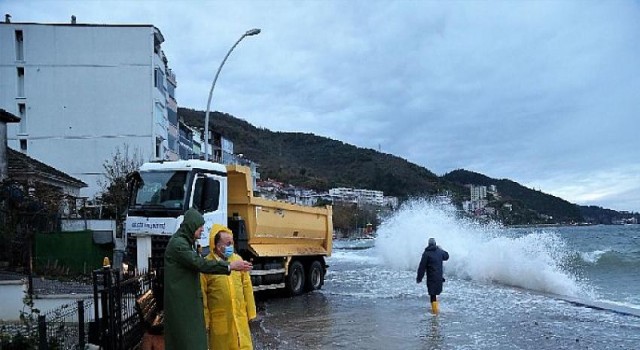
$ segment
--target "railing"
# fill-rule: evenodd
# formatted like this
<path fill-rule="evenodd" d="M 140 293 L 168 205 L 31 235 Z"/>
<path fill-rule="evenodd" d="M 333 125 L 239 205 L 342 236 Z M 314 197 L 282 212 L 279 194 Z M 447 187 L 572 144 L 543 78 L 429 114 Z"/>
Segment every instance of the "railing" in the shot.
<path fill-rule="evenodd" d="M 38 316 L 38 350 L 55 349 L 83 349 L 87 343 L 87 337 L 90 313 L 88 312 L 92 307 L 94 303 L 90 300 L 80 300 L 76 302 L 67 304 Z"/>
<path fill-rule="evenodd" d="M 84 349 L 86 344 L 94 344 L 105 350 L 116 350 L 133 349 L 140 346 L 144 335 L 144 326 L 136 308 L 136 299 L 151 289 L 157 297 L 158 305 L 162 309 L 162 269 L 160 261 L 150 261 L 151 272 L 138 275 L 122 275 L 118 269 L 104 268 L 93 272 L 93 299 L 79 300 L 39 315 L 31 303 L 30 313 L 21 314 L 21 323 L 3 323 L 0 329 L 3 336 L 15 337 L 19 333 L 25 335 L 31 349 L 36 348 L 40 350 L 67 349 Z"/>
<path fill-rule="evenodd" d="M 121 275 L 119 269 L 104 268 L 93 272 L 94 296 L 94 301 L 99 307 L 94 308 L 94 316 L 95 322 L 89 337 L 91 343 L 100 345 L 102 349 L 109 350 L 130 349 L 139 346 L 143 336 L 144 330 L 135 306 L 136 298 L 156 286 L 156 277 L 154 271 L 140 275 Z"/>

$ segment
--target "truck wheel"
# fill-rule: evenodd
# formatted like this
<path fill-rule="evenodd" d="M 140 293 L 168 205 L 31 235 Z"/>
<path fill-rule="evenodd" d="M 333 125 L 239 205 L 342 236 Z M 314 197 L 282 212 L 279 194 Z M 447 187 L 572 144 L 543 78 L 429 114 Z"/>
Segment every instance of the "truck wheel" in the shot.
<path fill-rule="evenodd" d="M 303 292 L 304 288 L 305 276 L 303 265 L 298 261 L 293 261 L 289 268 L 288 275 L 286 281 L 286 287 L 290 295 L 293 296 L 299 295 Z"/>
<path fill-rule="evenodd" d="M 309 267 L 308 273 L 307 274 L 306 287 L 308 291 L 318 290 L 321 289 L 324 282 L 324 272 L 323 267 L 320 261 L 314 260 Z"/>

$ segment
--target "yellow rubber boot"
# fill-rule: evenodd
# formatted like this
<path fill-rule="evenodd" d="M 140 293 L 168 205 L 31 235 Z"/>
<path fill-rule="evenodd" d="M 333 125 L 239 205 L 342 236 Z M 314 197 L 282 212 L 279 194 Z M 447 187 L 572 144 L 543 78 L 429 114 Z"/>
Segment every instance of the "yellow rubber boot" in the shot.
<path fill-rule="evenodd" d="M 433 301 L 435 302 L 431 302 L 432 312 L 434 314 L 438 314 L 439 312 L 439 310 L 438 301 Z"/>

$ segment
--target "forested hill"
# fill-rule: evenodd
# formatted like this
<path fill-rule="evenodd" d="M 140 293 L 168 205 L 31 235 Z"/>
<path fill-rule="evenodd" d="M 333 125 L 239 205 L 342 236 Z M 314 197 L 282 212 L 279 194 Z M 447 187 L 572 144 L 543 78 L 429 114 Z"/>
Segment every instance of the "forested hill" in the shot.
<path fill-rule="evenodd" d="M 593 223 L 609 223 L 620 213 L 598 207 L 580 207 L 554 196 L 530 189 L 508 179 L 493 179 L 481 174 L 463 170 L 456 170 L 442 177 L 437 176 L 427 169 L 396 156 L 358 147 L 327 138 L 305 133 L 273 132 L 263 128 L 258 128 L 245 121 L 224 113 L 214 112 L 210 114 L 210 129 L 214 129 L 234 142 L 234 152 L 259 163 L 262 178 L 272 178 L 280 181 L 318 190 L 326 190 L 333 187 L 349 187 L 379 190 L 390 196 L 407 197 L 441 193 L 448 190 L 453 196 L 456 203 L 469 198 L 469 190 L 462 186 L 466 184 L 485 185 L 495 184 L 504 200 L 515 201 L 526 210 L 533 210 L 540 214 L 551 215 L 557 220 L 582 221 L 583 216 Z M 204 128 L 204 112 L 180 107 L 178 113 L 191 127 Z"/>
<path fill-rule="evenodd" d="M 226 114 L 215 112 L 210 114 L 211 127 L 234 142 L 234 152 L 243 154 L 247 158 L 260 163 L 261 178 L 273 178 L 284 182 L 324 191 L 334 187 L 344 187 L 365 188 L 383 191 L 386 195 L 402 197 L 437 193 L 447 190 L 457 194 L 463 193 L 463 189 L 437 176 L 427 169 L 396 156 L 358 147 L 327 138 L 304 133 L 274 132 L 261 128 L 257 128 L 245 121 Z M 203 127 L 204 112 L 180 107 L 178 113 L 191 127 Z"/>
<path fill-rule="evenodd" d="M 460 184 L 471 184 L 488 186 L 495 185 L 502 199 L 510 201 L 516 200 L 522 202 L 524 206 L 539 213 L 552 216 L 563 221 L 583 222 L 583 219 L 580 211 L 580 207 L 565 200 L 536 190 L 530 189 L 511 180 L 505 179 L 494 179 L 481 174 L 465 170 L 456 170 L 442 176 L 448 180 Z"/>

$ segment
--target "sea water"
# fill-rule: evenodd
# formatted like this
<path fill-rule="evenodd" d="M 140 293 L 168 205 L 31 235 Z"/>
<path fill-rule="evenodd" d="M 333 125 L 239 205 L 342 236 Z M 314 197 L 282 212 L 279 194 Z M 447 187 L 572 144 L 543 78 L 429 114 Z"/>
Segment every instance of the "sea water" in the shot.
<path fill-rule="evenodd" d="M 330 266 L 323 290 L 292 298 L 274 298 L 259 302 L 259 316 L 252 326 L 257 349 L 595 349 L 640 349 L 640 225 L 537 228 L 505 228 L 495 224 L 481 224 L 459 217 L 453 207 L 436 205 L 427 201 L 417 200 L 406 204 L 379 227 L 376 241 L 336 242 L 334 252 L 327 262 Z M 425 283 L 415 282 L 417 265 L 429 237 L 434 237 L 440 246 L 449 252 L 450 260 L 444 263 L 446 283 L 440 298 L 440 315 L 431 315 Z"/>

